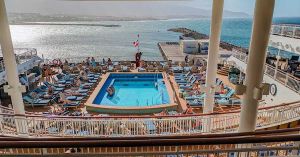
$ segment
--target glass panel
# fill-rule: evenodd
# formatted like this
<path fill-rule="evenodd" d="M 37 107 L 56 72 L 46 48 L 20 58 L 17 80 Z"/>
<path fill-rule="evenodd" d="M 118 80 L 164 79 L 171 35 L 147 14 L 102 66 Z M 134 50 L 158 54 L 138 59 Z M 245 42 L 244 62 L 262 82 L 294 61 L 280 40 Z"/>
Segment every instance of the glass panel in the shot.
<path fill-rule="evenodd" d="M 295 79 L 296 78 L 288 77 L 287 80 L 287 86 L 293 90 L 299 92 L 300 88 L 300 81 Z"/>

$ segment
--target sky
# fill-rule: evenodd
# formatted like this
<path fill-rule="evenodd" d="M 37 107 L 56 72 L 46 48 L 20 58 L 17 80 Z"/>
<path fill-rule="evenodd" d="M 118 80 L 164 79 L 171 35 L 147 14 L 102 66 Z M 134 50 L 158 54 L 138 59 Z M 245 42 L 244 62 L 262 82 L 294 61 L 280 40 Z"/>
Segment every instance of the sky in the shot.
<path fill-rule="evenodd" d="M 178 5 L 204 9 L 211 10 L 212 0 L 188 0 L 183 2 L 177 1 L 166 1 L 160 2 L 154 1 L 140 2 L 136 1 L 124 2 L 100 2 L 92 1 L 84 2 L 61 0 L 6 0 L 6 4 L 9 12 L 37 12 L 45 14 L 50 13 L 48 14 L 59 13 L 65 13 L 76 12 L 81 15 L 84 14 L 91 14 L 100 11 L 97 7 L 103 10 L 108 10 L 104 13 L 109 14 L 113 12 L 117 12 L 121 10 L 125 11 L 133 9 L 142 6 L 151 8 L 151 4 L 155 7 L 159 5 L 164 6 L 171 5 Z M 300 17 L 300 0 L 276 0 L 276 4 L 274 14 L 275 17 Z M 248 14 L 253 15 L 255 0 L 225 0 L 225 5 L 224 9 L 230 11 L 239 12 L 243 12 Z M 65 8 L 65 10 L 57 11 L 59 7 Z M 143 9 L 143 13 L 144 12 L 150 11 L 146 9 Z M 105 6 L 105 8 L 101 8 L 100 6 Z M 113 9 L 117 7 L 119 9 Z"/>

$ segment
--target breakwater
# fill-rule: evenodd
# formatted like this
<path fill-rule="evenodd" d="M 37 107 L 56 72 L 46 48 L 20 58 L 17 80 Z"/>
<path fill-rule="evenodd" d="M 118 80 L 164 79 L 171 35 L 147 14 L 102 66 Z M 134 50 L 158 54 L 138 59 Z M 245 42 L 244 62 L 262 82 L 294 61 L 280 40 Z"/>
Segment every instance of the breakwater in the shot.
<path fill-rule="evenodd" d="M 186 28 L 174 28 L 167 30 L 170 31 L 180 33 L 182 33 L 182 36 L 187 37 L 188 37 L 192 38 L 196 40 L 203 39 L 209 39 L 209 36 L 206 34 L 200 33 L 196 31 Z M 220 47 L 223 49 L 227 49 L 225 50 L 231 51 L 235 49 L 236 50 L 238 50 L 244 53 L 248 54 L 248 50 L 249 49 L 245 48 L 235 45 L 229 43 L 224 41 L 220 41 Z"/>

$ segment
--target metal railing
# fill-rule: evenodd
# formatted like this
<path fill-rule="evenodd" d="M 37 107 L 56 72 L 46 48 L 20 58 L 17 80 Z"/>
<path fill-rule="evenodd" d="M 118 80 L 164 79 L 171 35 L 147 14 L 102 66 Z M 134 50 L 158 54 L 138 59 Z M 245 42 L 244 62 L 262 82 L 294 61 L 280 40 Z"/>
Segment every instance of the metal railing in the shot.
<path fill-rule="evenodd" d="M 135 57 L 133 56 L 123 55 L 125 56 L 97 56 L 91 55 L 93 56 L 88 56 L 84 57 L 84 56 L 77 57 L 73 57 L 59 58 L 63 63 L 66 59 L 69 63 L 81 63 L 87 59 L 89 57 L 93 57 L 97 63 L 102 63 L 102 60 L 105 59 L 106 63 L 109 57 L 113 62 L 131 62 L 135 61 Z M 164 61 L 163 57 L 154 55 L 149 55 L 145 53 L 142 55 L 142 59 L 145 61 L 154 61 L 152 62 L 159 61 Z M 58 60 L 54 58 L 55 59 L 46 59 L 44 60 L 50 64 L 55 60 Z"/>
<path fill-rule="evenodd" d="M 33 48 L 15 48 L 14 51 L 16 55 L 16 60 L 17 64 L 21 64 L 26 62 L 34 57 L 38 56 L 37 55 L 37 50 Z M 2 60 L 4 59 L 0 60 L 0 72 L 1 72 L 5 71 L 4 60 Z"/>
<path fill-rule="evenodd" d="M 300 25 L 291 25 L 285 24 L 282 24 L 278 25 L 272 25 L 271 34 L 276 35 L 284 36 L 292 38 L 300 38 Z"/>
<path fill-rule="evenodd" d="M 300 94 L 300 79 L 288 73 L 278 69 L 277 68 L 277 72 L 275 68 L 276 67 L 270 66 L 272 65 L 265 64 L 265 74 L 269 76 L 275 80 L 279 82 L 290 89 Z M 233 55 L 234 57 L 247 64 L 248 56 L 236 49 L 232 51 L 234 52 Z"/>
<path fill-rule="evenodd" d="M 18 73 L 20 74 L 26 72 L 26 71 L 31 69 L 43 60 L 43 59 L 38 56 L 37 53 L 36 49 L 16 49 L 15 52 L 18 52 L 16 56 L 16 60 L 18 64 Z M 3 59 L 0 63 L 2 69 L 0 71 L 0 85 L 6 83 L 6 73 L 4 64 Z"/>
<path fill-rule="evenodd" d="M 272 25 L 271 34 L 276 35 L 284 36 L 294 38 L 300 38 L 300 25 L 293 25 L 281 24 L 279 25 Z"/>
<path fill-rule="evenodd" d="M 59 137 L 131 137 L 146 136 L 181 135 L 219 133 L 227 133 L 236 132 L 239 125 L 240 111 L 234 111 L 236 112 L 218 113 L 211 114 L 189 115 L 155 116 L 108 116 L 104 117 L 96 116 L 84 117 L 59 116 L 51 115 L 47 116 L 35 115 L 17 115 L 0 113 L 0 134 L 9 136 L 13 136 L 23 134 L 28 134 L 29 136 L 38 137 L 50 136 Z M 292 122 L 300 119 L 300 102 L 296 102 L 288 104 L 261 108 L 260 107 L 257 118 L 257 129 L 262 129 Z"/>
<path fill-rule="evenodd" d="M 283 156 L 300 156 L 299 149 L 300 151 L 299 143 L 300 137 L 299 132 L 300 128 L 294 128 L 292 129 L 286 129 L 267 131 L 250 132 L 240 133 L 209 135 L 170 136 L 150 137 L 133 137 L 121 138 L 109 137 L 101 138 L 97 137 L 93 138 L 78 138 L 74 137 L 70 138 L 22 138 L 0 137 L 0 154 L 3 155 L 55 155 L 61 155 L 65 154 L 82 156 L 84 155 L 119 156 L 173 156 L 214 157 L 248 157 Z"/>

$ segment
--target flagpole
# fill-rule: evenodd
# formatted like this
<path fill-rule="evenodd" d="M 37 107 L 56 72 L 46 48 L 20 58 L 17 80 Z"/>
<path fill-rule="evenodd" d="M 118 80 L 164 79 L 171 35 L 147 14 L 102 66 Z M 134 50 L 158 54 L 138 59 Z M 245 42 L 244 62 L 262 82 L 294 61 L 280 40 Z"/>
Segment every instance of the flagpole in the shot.
<path fill-rule="evenodd" d="M 139 42 L 140 44 L 139 37 L 139 33 L 138 35 L 138 54 L 140 51 L 140 45 Z"/>

